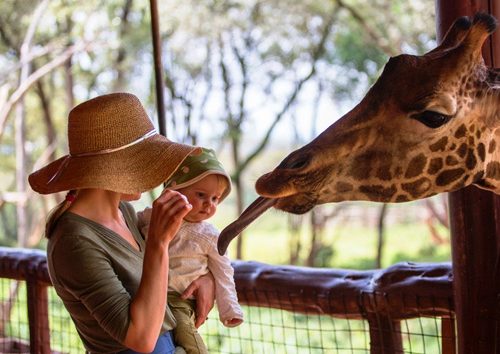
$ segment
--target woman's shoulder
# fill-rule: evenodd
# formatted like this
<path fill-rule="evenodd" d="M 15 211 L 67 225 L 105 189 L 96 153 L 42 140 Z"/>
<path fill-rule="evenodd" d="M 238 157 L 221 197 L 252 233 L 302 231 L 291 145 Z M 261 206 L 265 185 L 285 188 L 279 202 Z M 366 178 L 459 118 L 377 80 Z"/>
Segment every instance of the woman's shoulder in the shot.
<path fill-rule="evenodd" d="M 97 230 L 94 222 L 79 215 L 67 212 L 61 216 L 50 238 L 48 247 L 55 249 L 56 247 L 70 252 L 74 249 L 90 243 L 96 243 L 99 239 Z"/>

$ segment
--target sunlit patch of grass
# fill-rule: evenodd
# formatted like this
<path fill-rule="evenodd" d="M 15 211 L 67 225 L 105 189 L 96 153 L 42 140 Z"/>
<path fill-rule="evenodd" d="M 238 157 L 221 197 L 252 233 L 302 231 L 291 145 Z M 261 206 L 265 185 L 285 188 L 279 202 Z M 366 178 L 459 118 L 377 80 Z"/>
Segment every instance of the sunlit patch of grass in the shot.
<path fill-rule="evenodd" d="M 408 220 L 400 223 L 393 223 L 386 226 L 385 231 L 384 245 L 382 249 L 382 268 L 401 261 L 434 262 L 449 261 L 451 257 L 451 249 L 446 229 L 440 229 L 444 242 L 439 244 L 432 240 L 429 229 L 425 223 Z M 322 242 L 325 248 L 329 248 L 327 254 L 330 261 L 326 266 L 337 268 L 366 269 L 374 268 L 377 251 L 378 237 L 376 228 L 354 220 L 344 223 L 333 223 L 324 230 Z M 264 214 L 244 231 L 242 238 L 243 244 L 243 259 L 273 264 L 288 264 L 290 255 L 290 233 L 287 227 L 287 215 L 281 212 L 271 211 Z M 307 226 L 303 226 L 300 237 L 302 245 L 301 254 L 303 260 L 307 256 L 310 246 L 310 233 Z M 220 215 L 216 220 L 216 225 L 222 230 L 229 222 Z M 236 239 L 230 244 L 229 255 L 234 258 L 236 251 Z"/>

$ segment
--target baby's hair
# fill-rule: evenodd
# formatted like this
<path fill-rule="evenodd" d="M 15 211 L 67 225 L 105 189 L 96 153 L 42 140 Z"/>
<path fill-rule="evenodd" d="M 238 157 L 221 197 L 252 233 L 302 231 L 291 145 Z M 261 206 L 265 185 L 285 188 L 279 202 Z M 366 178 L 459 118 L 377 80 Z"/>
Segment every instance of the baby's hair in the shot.
<path fill-rule="evenodd" d="M 227 179 L 227 178 L 222 175 L 218 174 L 216 174 L 217 179 L 217 183 L 220 190 L 224 190 L 229 187 L 229 183 Z"/>

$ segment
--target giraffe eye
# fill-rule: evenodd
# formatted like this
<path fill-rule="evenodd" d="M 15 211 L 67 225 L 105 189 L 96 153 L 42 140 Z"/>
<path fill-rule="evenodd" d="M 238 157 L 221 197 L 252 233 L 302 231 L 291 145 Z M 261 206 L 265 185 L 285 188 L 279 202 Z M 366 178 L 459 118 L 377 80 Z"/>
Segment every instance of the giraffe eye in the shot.
<path fill-rule="evenodd" d="M 302 168 L 306 166 L 308 162 L 308 159 L 306 158 L 302 158 L 292 162 L 288 167 L 291 169 L 297 169 Z"/>
<path fill-rule="evenodd" d="M 450 120 L 451 116 L 450 115 L 446 115 L 438 112 L 432 111 L 427 110 L 416 114 L 414 114 L 410 117 L 419 121 L 425 125 L 431 128 L 437 128 L 443 125 Z"/>
<path fill-rule="evenodd" d="M 284 160 L 279 166 L 280 168 L 293 169 L 298 169 L 306 167 L 309 162 L 309 158 L 307 154 L 306 156 L 304 156 L 293 158 L 289 158 Z"/>

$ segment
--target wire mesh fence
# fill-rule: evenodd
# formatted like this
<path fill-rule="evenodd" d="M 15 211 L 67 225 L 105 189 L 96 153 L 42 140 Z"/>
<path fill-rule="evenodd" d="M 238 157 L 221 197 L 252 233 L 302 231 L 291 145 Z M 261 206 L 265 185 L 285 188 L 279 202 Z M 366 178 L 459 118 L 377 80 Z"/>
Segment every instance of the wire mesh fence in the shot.
<path fill-rule="evenodd" d="M 318 354 L 322 353 L 349 354 L 372 353 L 369 324 L 364 320 L 343 319 L 322 315 L 306 315 L 290 313 L 286 311 L 263 308 L 247 307 L 245 311 L 246 323 L 237 328 L 228 329 L 221 326 L 212 315 L 201 330 L 210 353 L 230 354 L 237 353 L 257 353 Z M 395 333 L 402 336 L 402 348 L 394 353 L 429 354 L 435 354 L 446 353 L 442 346 L 443 340 L 442 319 L 438 317 L 421 317 L 414 319 L 401 320 L 401 329 Z M 455 337 L 448 337 L 450 341 Z"/>
<path fill-rule="evenodd" d="M 443 265 L 425 266 L 426 272 L 430 269 L 433 276 L 422 282 L 427 277 L 413 271 L 421 268 L 412 266 L 410 273 L 407 266 L 385 271 L 382 275 L 377 271 L 357 272 L 338 270 L 322 270 L 288 267 L 279 267 L 246 262 L 235 263 L 235 276 L 239 299 L 243 306 L 245 322 L 237 328 L 225 328 L 219 320 L 216 308 L 211 313 L 209 318 L 200 330 L 210 353 L 230 354 L 243 353 L 284 353 L 288 354 L 319 353 L 351 354 L 370 353 L 446 354 L 455 352 L 455 324 L 451 294 L 444 296 L 443 291 L 452 288 L 441 282 L 450 280 Z M 47 281 L 46 265 L 43 254 L 35 254 L 37 265 L 24 269 L 18 255 L 11 254 L 5 258 L 0 256 L 0 308 L 0 353 L 86 353 L 73 323 L 54 290 Z M 358 286 L 362 279 L 369 280 L 370 288 Z M 419 274 L 416 290 L 414 282 L 408 280 Z"/>
<path fill-rule="evenodd" d="M 4 353 L 9 352 L 29 352 L 29 340 L 30 336 L 29 329 L 29 323 L 27 315 L 27 307 L 26 286 L 25 282 L 6 279 L 0 279 L 0 288 L 1 300 L 0 317 L 1 321 L 0 326 L 0 352 Z"/>

